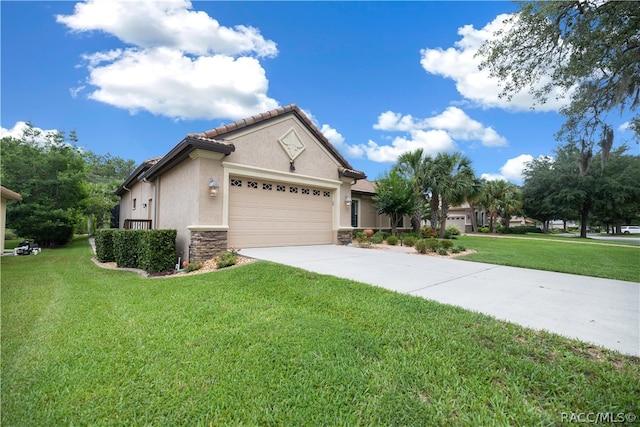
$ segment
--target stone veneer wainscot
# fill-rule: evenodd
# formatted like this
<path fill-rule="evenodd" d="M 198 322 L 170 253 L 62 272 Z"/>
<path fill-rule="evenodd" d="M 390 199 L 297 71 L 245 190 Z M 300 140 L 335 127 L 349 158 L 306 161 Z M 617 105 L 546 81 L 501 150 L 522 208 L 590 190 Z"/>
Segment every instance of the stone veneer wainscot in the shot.
<path fill-rule="evenodd" d="M 223 252 L 227 250 L 227 231 L 191 231 L 191 239 L 189 247 L 189 260 L 192 262 L 206 261 L 211 259 Z"/>

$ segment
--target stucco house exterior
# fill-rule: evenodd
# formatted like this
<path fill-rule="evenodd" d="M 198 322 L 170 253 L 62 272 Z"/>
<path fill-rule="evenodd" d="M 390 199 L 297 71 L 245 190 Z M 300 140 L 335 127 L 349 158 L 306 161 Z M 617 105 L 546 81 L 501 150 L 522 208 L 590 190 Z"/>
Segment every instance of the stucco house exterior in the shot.
<path fill-rule="evenodd" d="M 387 231 L 391 229 L 391 221 L 389 215 L 379 214 L 376 211 L 373 199 L 376 193 L 374 182 L 364 179 L 357 181 L 351 188 L 351 226 L 355 229 L 362 229 L 383 230 Z M 409 216 L 404 216 L 401 220 L 397 227 L 398 232 L 411 231 L 411 220 Z"/>
<path fill-rule="evenodd" d="M 120 228 L 177 229 L 177 255 L 192 262 L 209 259 L 229 247 L 250 247 L 323 244 L 345 244 L 352 240 L 352 185 L 366 177 L 363 172 L 355 170 L 296 105 L 291 104 L 201 133 L 189 134 L 164 156 L 145 161 L 135 170 L 117 191 L 120 198 Z"/>
<path fill-rule="evenodd" d="M 4 253 L 5 238 L 6 220 L 6 212 L 7 202 L 11 200 L 15 200 L 19 201 L 23 199 L 20 194 L 13 191 L 0 185 L 0 238 L 1 250 L 0 254 Z"/>

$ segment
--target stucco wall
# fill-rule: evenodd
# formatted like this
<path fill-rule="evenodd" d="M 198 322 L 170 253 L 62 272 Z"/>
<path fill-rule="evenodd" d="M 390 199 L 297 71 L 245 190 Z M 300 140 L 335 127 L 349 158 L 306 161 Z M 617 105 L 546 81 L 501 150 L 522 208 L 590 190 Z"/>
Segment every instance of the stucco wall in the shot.
<path fill-rule="evenodd" d="M 188 258 L 190 238 L 190 234 L 187 227 L 193 224 L 197 224 L 199 211 L 199 195 L 205 191 L 202 187 L 197 161 L 190 158 L 188 158 L 159 178 L 159 211 L 157 228 L 164 229 L 176 229 L 178 233 L 176 243 L 177 255 L 184 260 Z M 208 185 L 208 181 L 204 184 Z"/>
<path fill-rule="evenodd" d="M 337 162 L 292 115 L 284 118 L 268 122 L 230 136 L 225 139 L 235 144 L 236 150 L 227 157 L 224 161 L 286 172 L 290 172 L 290 156 L 283 148 L 277 141 L 293 129 L 305 147 L 296 158 L 294 162 L 296 174 L 305 175 L 329 179 L 338 179 Z"/>
<path fill-rule="evenodd" d="M 154 198 L 155 190 L 154 183 L 139 181 L 133 186 L 121 197 L 120 206 L 120 228 L 123 228 L 125 219 L 149 219 L 153 220 L 154 216 L 155 203 Z M 135 201 L 135 209 L 134 206 L 134 199 Z M 155 224 L 152 225 L 155 229 Z"/>

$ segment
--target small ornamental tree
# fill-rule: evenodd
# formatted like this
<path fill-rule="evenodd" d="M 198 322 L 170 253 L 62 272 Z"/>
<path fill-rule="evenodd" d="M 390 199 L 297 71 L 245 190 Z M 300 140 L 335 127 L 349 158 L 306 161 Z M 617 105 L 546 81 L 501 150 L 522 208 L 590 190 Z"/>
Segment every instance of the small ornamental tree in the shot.
<path fill-rule="evenodd" d="M 410 181 L 399 174 L 397 170 L 393 170 L 379 179 L 375 182 L 376 194 L 373 198 L 375 208 L 378 214 L 385 214 L 389 216 L 391 221 L 391 227 L 393 236 L 397 234 L 397 226 L 401 218 L 405 215 L 409 215 L 413 214 L 415 207 L 414 197 L 412 185 Z"/>

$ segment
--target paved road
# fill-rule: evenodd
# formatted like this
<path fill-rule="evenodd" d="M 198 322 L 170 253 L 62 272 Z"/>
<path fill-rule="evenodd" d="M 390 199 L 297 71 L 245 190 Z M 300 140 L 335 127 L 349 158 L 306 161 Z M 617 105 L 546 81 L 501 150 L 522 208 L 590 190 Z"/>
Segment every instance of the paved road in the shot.
<path fill-rule="evenodd" d="M 242 255 L 288 265 L 323 274 L 328 274 L 382 287 L 399 292 L 414 295 L 480 312 L 524 326 L 546 330 L 640 357 L 640 283 L 628 282 L 455 260 L 381 250 L 332 245 L 269 248 L 242 249 Z"/>

